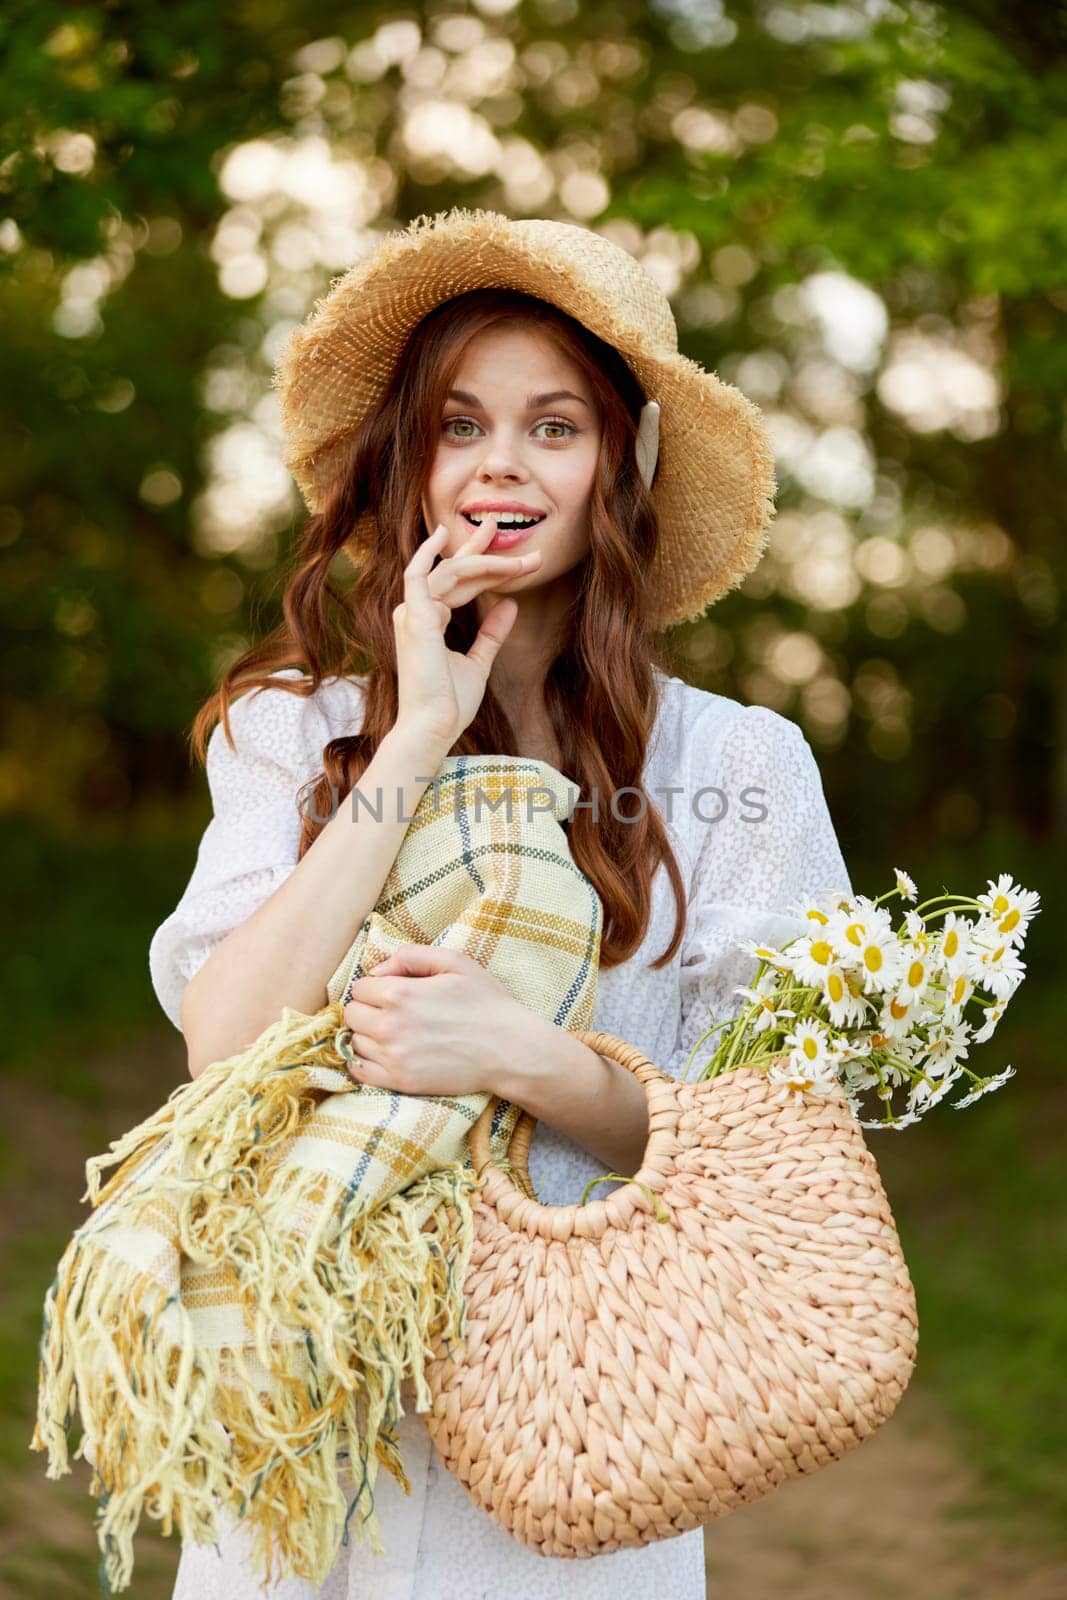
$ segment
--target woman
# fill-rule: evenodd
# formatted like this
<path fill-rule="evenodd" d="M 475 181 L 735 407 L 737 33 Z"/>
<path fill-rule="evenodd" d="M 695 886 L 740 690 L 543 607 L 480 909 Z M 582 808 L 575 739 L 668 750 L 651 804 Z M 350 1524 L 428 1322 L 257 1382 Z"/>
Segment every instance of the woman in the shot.
<path fill-rule="evenodd" d="M 448 753 L 533 754 L 566 773 L 580 795 L 568 828 L 572 852 L 605 906 L 595 1027 L 629 1039 L 675 1077 L 710 1018 L 736 1014 L 735 988 L 755 973 L 738 939 L 787 940 L 803 930 L 790 908 L 801 893 L 851 889 L 810 746 L 792 721 L 690 686 L 668 672 L 652 632 L 698 614 L 758 561 L 774 482 L 758 414 L 745 398 L 677 353 L 673 319 L 663 293 L 628 254 L 581 227 L 454 211 L 394 236 L 338 283 L 289 343 L 278 372 L 290 464 L 312 510 L 277 632 L 234 664 L 193 728 L 199 754 L 212 729 L 205 757 L 214 810 L 186 893 L 151 941 L 150 971 L 163 1008 L 185 1035 L 192 1074 L 248 1044 L 288 1005 L 310 1013 L 325 1003 L 325 983 L 376 901 L 416 805 Z M 574 1202 L 592 1176 L 638 1170 L 648 1132 L 643 1093 L 629 1074 L 519 1004 L 475 962 L 454 951 L 411 945 L 355 985 L 347 1008 L 360 1080 L 416 1093 L 492 1092 L 523 1105 L 539 1119 L 529 1171 L 543 1203 Z M 387 1555 L 376 1558 L 353 1539 L 319 1593 L 331 1600 L 473 1600 L 476 1596 L 704 1597 L 702 1530 L 585 1561 L 545 1560 L 498 1529 L 433 1457 L 424 1425 L 409 1405 L 399 1436 L 412 1494 L 381 1473 L 376 1498 Z M 183 1550 L 174 1600 L 236 1600 L 259 1593 L 241 1526 L 229 1526 L 218 1545 Z M 357 561 L 358 581 L 341 592 L 332 579 L 340 551 Z M 280 1600 L 309 1600 L 310 1585 L 290 1579 L 268 1590 Z M 661 410 L 662 454 L 657 463 L 653 398 Z"/>

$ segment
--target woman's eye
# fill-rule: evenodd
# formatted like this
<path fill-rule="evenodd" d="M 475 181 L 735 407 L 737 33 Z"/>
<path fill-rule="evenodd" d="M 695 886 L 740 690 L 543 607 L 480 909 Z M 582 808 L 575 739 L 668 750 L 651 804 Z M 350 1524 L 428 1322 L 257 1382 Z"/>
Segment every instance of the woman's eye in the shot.
<path fill-rule="evenodd" d="M 557 433 L 550 435 L 551 440 L 556 441 L 578 431 L 576 427 L 564 418 L 550 418 L 541 420 L 536 426 L 567 430 L 564 434 Z M 445 420 L 443 426 L 446 431 L 457 426 L 465 429 L 479 426 L 473 419 L 462 417 L 453 417 Z M 471 437 L 471 433 L 463 432 L 451 436 L 465 439 Z"/>

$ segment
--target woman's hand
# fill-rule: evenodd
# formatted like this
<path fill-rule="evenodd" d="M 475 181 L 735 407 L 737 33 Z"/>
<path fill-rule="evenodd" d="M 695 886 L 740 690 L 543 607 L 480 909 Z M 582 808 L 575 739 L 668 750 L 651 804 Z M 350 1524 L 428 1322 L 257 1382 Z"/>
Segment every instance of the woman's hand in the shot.
<path fill-rule="evenodd" d="M 346 1025 L 352 1029 L 351 1047 L 360 1060 L 347 1066 L 354 1081 L 413 1094 L 438 1095 L 493 1093 L 533 1016 L 485 967 L 464 953 L 437 946 L 407 944 L 356 982 L 343 1012 Z"/>
<path fill-rule="evenodd" d="M 467 654 L 447 648 L 443 639 L 454 608 L 508 579 L 534 568 L 541 560 L 540 550 L 521 555 L 491 554 L 484 548 L 496 534 L 495 519 L 488 517 L 456 553 L 432 567 L 446 529 L 441 524 L 419 546 L 404 572 L 404 600 L 393 611 L 398 683 L 398 722 L 428 727 L 451 746 L 473 720 L 482 701 L 491 667 L 518 614 L 518 603 L 510 596 L 502 597 L 488 612 Z"/>
<path fill-rule="evenodd" d="M 352 997 L 343 1009 L 344 1021 L 352 1030 L 352 1049 L 361 1059 L 347 1068 L 354 1081 L 406 1093 L 430 1095 L 492 1094 L 518 1105 L 578 1143 L 614 1172 L 637 1172 L 650 1136 L 646 1092 L 637 1078 L 609 1058 L 600 1056 L 567 1030 L 519 1003 L 495 977 L 468 955 L 444 947 L 406 944 L 353 985 Z"/>

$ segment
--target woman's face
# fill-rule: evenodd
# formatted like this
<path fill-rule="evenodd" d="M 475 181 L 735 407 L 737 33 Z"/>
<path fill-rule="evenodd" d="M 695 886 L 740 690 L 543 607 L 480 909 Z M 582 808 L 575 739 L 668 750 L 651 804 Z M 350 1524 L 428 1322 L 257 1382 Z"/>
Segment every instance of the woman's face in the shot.
<path fill-rule="evenodd" d="M 600 428 L 592 394 L 582 371 L 547 340 L 521 328 L 499 327 L 486 330 L 469 343 L 444 405 L 434 463 L 422 505 L 428 534 L 441 522 L 448 533 L 442 555 L 454 554 L 472 535 L 474 525 L 464 513 L 502 501 L 542 517 L 528 532 L 503 535 L 492 547 L 526 553 L 538 549 L 543 557 L 536 570 L 500 581 L 499 589 L 506 593 L 538 588 L 572 570 L 589 552 L 589 511 L 600 445 Z M 483 519 L 494 515 L 487 510 L 473 513 Z"/>

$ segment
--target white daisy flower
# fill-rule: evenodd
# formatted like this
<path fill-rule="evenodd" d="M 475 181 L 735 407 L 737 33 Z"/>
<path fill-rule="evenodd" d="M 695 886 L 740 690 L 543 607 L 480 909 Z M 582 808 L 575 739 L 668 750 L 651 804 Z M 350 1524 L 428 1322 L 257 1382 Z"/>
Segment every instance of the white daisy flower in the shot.
<path fill-rule="evenodd" d="M 925 1075 L 914 1082 L 908 1097 L 908 1109 L 919 1108 L 930 1109 L 946 1096 L 952 1087 L 962 1075 L 962 1068 L 947 1071 L 941 1078 L 933 1078 Z"/>
<path fill-rule="evenodd" d="M 848 1090 L 857 1094 L 871 1090 L 878 1085 L 879 1079 L 876 1071 L 866 1060 L 856 1061 L 849 1060 L 842 1068 L 844 1083 Z"/>
<path fill-rule="evenodd" d="M 946 989 L 944 1004 L 946 1016 L 958 1016 L 974 993 L 975 985 L 973 978 L 967 973 L 961 972 L 951 979 Z"/>
<path fill-rule="evenodd" d="M 917 900 L 917 887 L 912 879 L 903 869 L 894 868 L 896 888 L 904 900 Z"/>
<path fill-rule="evenodd" d="M 802 983 L 817 987 L 823 987 L 828 969 L 838 961 L 838 954 L 833 945 L 822 932 L 814 936 L 803 936 L 791 946 L 790 953 L 793 958 L 793 972 Z"/>
<path fill-rule="evenodd" d="M 769 965 L 773 970 L 783 973 L 792 973 L 793 968 L 791 959 L 787 952 L 779 950 L 772 946 L 745 939 L 736 941 L 739 948 L 745 953 Z"/>
<path fill-rule="evenodd" d="M 860 938 L 857 945 L 859 958 L 855 969 L 862 974 L 864 993 L 878 992 L 883 993 L 897 988 L 905 967 L 905 957 L 903 949 L 896 935 L 891 929 L 887 932 L 879 928 L 873 928 Z"/>
<path fill-rule="evenodd" d="M 877 988 L 894 987 L 900 968 L 899 943 L 889 914 L 883 908 L 875 906 L 867 897 L 858 896 L 854 908 L 831 919 L 826 935 L 843 962 L 852 970 L 863 974 L 865 993 Z"/>
<path fill-rule="evenodd" d="M 971 958 L 971 944 L 975 925 L 967 919 L 959 916 L 954 912 L 947 912 L 942 924 L 938 952 L 941 966 L 953 978 L 960 972 L 969 970 Z"/>
<path fill-rule="evenodd" d="M 807 1068 L 822 1066 L 827 1062 L 829 1041 L 825 1028 L 815 1021 L 806 1019 L 799 1022 L 791 1033 L 785 1035 L 784 1043 L 791 1048 L 793 1056 Z"/>
<path fill-rule="evenodd" d="M 788 914 L 812 924 L 811 938 L 818 937 L 818 931 L 827 927 L 832 917 L 851 908 L 851 902 L 838 891 L 824 891 L 793 900 L 786 909 Z"/>
<path fill-rule="evenodd" d="M 919 1119 L 918 1113 L 912 1112 L 907 1112 L 901 1115 L 895 1116 L 890 1120 L 862 1123 L 864 1127 L 880 1129 L 884 1128 L 896 1131 L 902 1131 L 906 1128 L 915 1124 Z"/>
<path fill-rule="evenodd" d="M 939 1076 L 949 1070 L 962 1058 L 966 1058 L 969 1054 L 970 1034 L 967 1024 L 955 1019 L 942 1019 L 941 1025 L 928 1039 L 925 1046 L 925 1058 L 922 1063 L 924 1071 Z"/>
<path fill-rule="evenodd" d="M 920 1020 L 924 1014 L 921 1002 L 922 995 L 907 995 L 904 990 L 898 989 L 895 993 L 887 996 L 879 1015 L 878 1022 L 879 1030 L 895 1041 L 906 1037 L 909 1032 Z"/>
<path fill-rule="evenodd" d="M 816 929 L 825 928 L 829 920 L 829 912 L 831 908 L 825 909 L 816 904 L 800 902 L 795 902 L 790 909 L 790 914 L 798 916 L 805 921 L 813 924 Z M 812 937 L 816 937 L 813 932 Z"/>
<path fill-rule="evenodd" d="M 755 988 L 739 986 L 735 988 L 734 993 L 744 996 L 751 1004 L 758 1004 L 759 1008 L 754 1019 L 748 1023 L 753 1036 L 779 1026 L 779 1019 L 787 1017 L 795 1017 L 796 1013 L 792 1009 L 776 1007 L 773 993 L 763 992 L 758 984 Z M 764 978 L 774 976 L 765 972 Z"/>
<path fill-rule="evenodd" d="M 866 1010 L 858 980 L 852 977 L 840 964 L 835 962 L 826 971 L 822 979 L 822 991 L 831 1024 L 836 1028 L 845 1028 L 861 1025 L 865 1018 Z"/>
<path fill-rule="evenodd" d="M 988 880 L 988 890 L 986 894 L 976 896 L 977 903 L 985 909 L 996 926 L 999 934 L 1014 943 L 1021 943 L 1025 938 L 1029 923 L 1040 909 L 1040 897 L 1037 893 L 1015 885 L 1010 875 L 1004 873 L 996 881 Z"/>
<path fill-rule="evenodd" d="M 830 916 L 827 935 L 836 944 L 857 945 L 858 932 L 866 933 L 874 931 L 889 933 L 894 930 L 890 913 L 883 907 L 878 906 L 867 896 L 860 895 Z"/>
<path fill-rule="evenodd" d="M 1028 922 L 1037 913 L 1039 898 L 1004 875 L 988 884 L 988 894 L 970 901 L 945 893 L 940 902 L 975 907 L 978 916 L 969 918 L 952 909 L 928 924 L 915 905 L 903 908 L 897 928 L 889 912 L 869 897 L 828 892 L 801 897 L 788 909 L 806 931 L 780 947 L 748 940 L 736 944 L 759 963 L 759 977 L 733 991 L 745 1004 L 745 1039 L 764 1037 L 751 1051 L 787 1100 L 797 1093 L 824 1097 L 842 1091 L 851 1115 L 863 1128 L 903 1130 L 948 1096 L 963 1076 L 975 1086 L 955 1105 L 965 1107 L 1014 1076 L 1014 1068 L 985 1080 L 963 1065 L 973 1040 L 979 1044 L 990 1038 L 1025 971 L 1020 955 Z M 903 869 L 894 868 L 895 892 L 903 902 L 919 899 L 915 882 Z M 814 997 L 796 1012 L 784 1005 L 787 989 L 803 984 Z M 869 1094 L 884 1112 L 877 1120 L 863 1121 L 862 1108 Z M 976 999 L 985 1013 L 974 1030 L 963 1012 Z M 785 1041 L 768 1066 L 767 1057 L 779 1037 Z M 734 1052 L 734 1065 L 744 1065 L 745 1050 Z M 894 1110 L 898 1097 L 907 1099 L 903 1115 Z"/>
<path fill-rule="evenodd" d="M 809 1093 L 818 1098 L 828 1098 L 839 1086 L 836 1073 L 826 1062 L 819 1064 L 797 1060 L 792 1056 L 776 1062 L 768 1069 L 768 1077 L 771 1082 L 782 1087 L 784 1092 L 781 1098 L 785 1100 L 795 1093 Z"/>
<path fill-rule="evenodd" d="M 1019 958 L 1015 946 L 1006 939 L 999 940 L 980 938 L 976 935 L 972 941 L 970 970 L 979 985 L 999 999 L 1006 1000 L 1013 994 L 1025 975 L 1025 964 Z"/>
<path fill-rule="evenodd" d="M 963 1108 L 973 1103 L 983 1095 L 996 1089 L 1015 1075 L 1015 1070 L 1010 1064 L 999 1074 L 989 1079 L 981 1080 L 978 1085 L 962 1098 L 952 1102 L 954 1108 Z"/>
<path fill-rule="evenodd" d="M 902 956 L 902 977 L 896 993 L 903 1005 L 910 1007 L 919 1000 L 936 973 L 936 961 L 932 958 L 927 941 L 914 941 L 910 939 L 901 943 L 900 948 Z"/>
<path fill-rule="evenodd" d="M 1006 999 L 996 1001 L 988 1007 L 984 1021 L 972 1036 L 974 1043 L 984 1043 L 992 1036 L 1009 1002 Z"/>
<path fill-rule="evenodd" d="M 837 1049 L 842 1059 L 850 1059 L 858 1057 L 866 1057 L 871 1055 L 875 1047 L 871 1042 L 875 1030 L 855 1030 L 851 1040 L 839 1042 Z"/>
<path fill-rule="evenodd" d="M 780 983 L 780 975 L 771 968 L 766 968 L 751 987 L 738 986 L 733 992 L 746 995 L 761 1000 L 768 996 L 774 995 L 778 991 Z"/>

